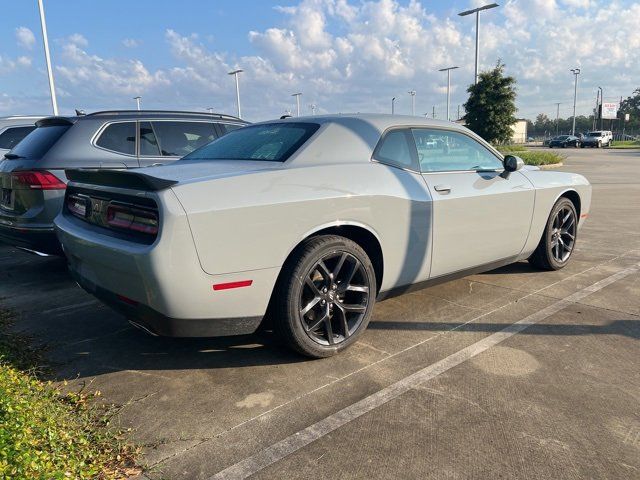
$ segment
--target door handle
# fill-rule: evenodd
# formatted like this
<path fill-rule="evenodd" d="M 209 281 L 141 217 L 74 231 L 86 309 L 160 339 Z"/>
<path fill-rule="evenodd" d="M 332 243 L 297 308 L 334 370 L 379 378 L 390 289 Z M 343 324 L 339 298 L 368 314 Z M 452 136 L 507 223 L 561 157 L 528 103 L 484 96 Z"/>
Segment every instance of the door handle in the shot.
<path fill-rule="evenodd" d="M 451 191 L 451 187 L 448 185 L 441 185 L 443 184 L 434 186 L 434 188 L 437 192 L 444 193 L 448 193 Z"/>

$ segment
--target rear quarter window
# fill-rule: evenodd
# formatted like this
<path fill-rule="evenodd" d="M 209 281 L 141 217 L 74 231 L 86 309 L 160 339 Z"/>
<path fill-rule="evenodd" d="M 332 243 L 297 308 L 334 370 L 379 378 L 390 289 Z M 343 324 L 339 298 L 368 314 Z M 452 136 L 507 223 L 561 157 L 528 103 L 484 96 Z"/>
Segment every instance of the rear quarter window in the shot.
<path fill-rule="evenodd" d="M 136 139 L 136 122 L 121 122 L 117 123 L 113 123 L 107 126 L 100 135 L 98 139 L 95 143 L 96 146 L 115 152 L 130 155 L 135 155 Z"/>

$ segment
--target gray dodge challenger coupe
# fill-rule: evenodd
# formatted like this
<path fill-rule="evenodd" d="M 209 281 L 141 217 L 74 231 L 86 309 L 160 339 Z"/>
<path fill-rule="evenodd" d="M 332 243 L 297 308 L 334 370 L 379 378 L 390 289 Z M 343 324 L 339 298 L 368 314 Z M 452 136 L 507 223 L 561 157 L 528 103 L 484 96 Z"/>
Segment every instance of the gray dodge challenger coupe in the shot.
<path fill-rule="evenodd" d="M 526 167 L 518 157 L 503 156 L 470 130 L 456 124 L 413 117 L 363 114 L 292 118 L 256 124 L 231 132 L 170 165 L 126 171 L 70 170 L 64 209 L 54 222 L 74 277 L 82 287 L 125 315 L 135 325 L 160 336 L 214 336 L 252 333 L 268 317 L 279 335 L 296 351 L 312 357 L 328 357 L 353 344 L 367 327 L 375 301 L 471 273 L 476 273 L 526 259 L 536 268 L 556 270 L 565 266 L 574 250 L 577 234 L 589 211 L 592 187 L 582 175 Z"/>

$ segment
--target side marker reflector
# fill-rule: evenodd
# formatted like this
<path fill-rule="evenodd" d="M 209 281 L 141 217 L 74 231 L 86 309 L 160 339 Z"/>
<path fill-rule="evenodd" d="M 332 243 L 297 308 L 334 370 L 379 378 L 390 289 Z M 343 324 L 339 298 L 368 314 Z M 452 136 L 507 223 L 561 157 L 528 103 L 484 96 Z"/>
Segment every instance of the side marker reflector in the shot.
<path fill-rule="evenodd" d="M 225 283 L 215 284 L 213 286 L 214 291 L 231 289 L 251 286 L 253 281 L 251 280 L 244 280 L 242 281 L 238 281 Z"/>

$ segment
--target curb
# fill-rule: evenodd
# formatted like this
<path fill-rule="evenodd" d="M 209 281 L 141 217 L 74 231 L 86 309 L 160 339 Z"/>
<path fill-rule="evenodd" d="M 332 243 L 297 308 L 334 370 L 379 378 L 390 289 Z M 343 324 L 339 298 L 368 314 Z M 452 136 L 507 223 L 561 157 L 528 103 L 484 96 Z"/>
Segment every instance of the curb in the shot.
<path fill-rule="evenodd" d="M 556 168 L 561 167 L 563 166 L 563 162 L 559 162 L 561 163 L 546 165 L 539 165 L 539 168 L 542 170 L 552 169 Z"/>

